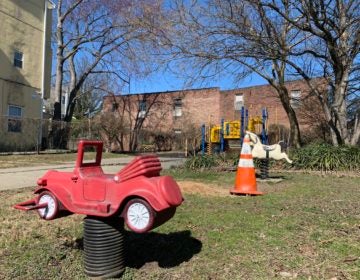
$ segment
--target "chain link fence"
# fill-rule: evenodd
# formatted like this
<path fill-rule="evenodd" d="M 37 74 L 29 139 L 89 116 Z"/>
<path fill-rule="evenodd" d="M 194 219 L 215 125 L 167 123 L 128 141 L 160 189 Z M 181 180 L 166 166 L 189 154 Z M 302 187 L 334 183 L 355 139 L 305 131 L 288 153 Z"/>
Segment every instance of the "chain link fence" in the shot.
<path fill-rule="evenodd" d="M 54 150 L 64 149 L 69 150 L 76 150 L 78 139 L 101 139 L 97 126 L 94 126 L 91 119 L 87 119 L 79 121 L 75 120 L 70 123 L 68 123 L 61 121 L 52 121 L 51 119 L 47 119 L 13 118 L 5 116 L 0 117 L 0 152 L 23 152 L 45 150 L 45 149 Z"/>
<path fill-rule="evenodd" d="M 0 118 L 0 153 L 25 152 L 48 150 L 76 150 L 78 141 L 82 139 L 103 140 L 105 151 L 112 152 L 144 152 L 167 151 L 175 150 L 182 151 L 187 147 L 190 150 L 195 149 L 195 146 L 200 146 L 201 135 L 197 133 L 198 140 L 186 134 L 177 134 L 174 130 L 164 131 L 155 131 L 147 129 L 141 129 L 137 131 L 131 130 L 127 127 L 118 127 L 114 124 L 105 123 L 100 119 L 92 119 L 74 120 L 70 123 L 48 119 L 12 118 L 4 116 Z"/>
<path fill-rule="evenodd" d="M 186 155 L 199 153 L 201 145 L 201 128 L 193 125 L 179 129 L 156 129 L 144 128 L 137 130 L 131 130 L 128 125 L 121 124 L 120 120 L 116 119 L 112 120 L 99 118 L 76 120 L 72 120 L 72 122 L 54 121 L 50 119 L 41 119 L 18 118 L 0 117 L 0 153 L 13 152 L 22 152 L 46 150 L 76 150 L 78 141 L 82 139 L 100 140 L 104 142 L 104 147 L 107 152 L 144 152 L 175 151 L 182 152 Z M 275 143 L 281 140 L 287 140 L 289 133 L 287 128 L 275 126 L 269 128 L 269 135 L 270 143 Z M 207 133 L 206 140 L 209 138 Z"/>

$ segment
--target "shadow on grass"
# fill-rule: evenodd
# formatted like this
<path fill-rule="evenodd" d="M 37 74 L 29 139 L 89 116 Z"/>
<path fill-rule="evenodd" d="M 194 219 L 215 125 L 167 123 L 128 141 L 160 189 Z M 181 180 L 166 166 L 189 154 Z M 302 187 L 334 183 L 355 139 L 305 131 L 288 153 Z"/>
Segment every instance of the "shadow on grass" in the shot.
<path fill-rule="evenodd" d="M 274 179 L 282 179 L 282 180 L 286 179 L 286 176 L 282 175 L 277 175 L 269 174 L 268 178 L 265 179 L 271 179 L 269 180 Z M 261 176 L 261 174 L 259 173 L 257 173 L 255 174 L 257 179 L 262 179 Z"/>
<path fill-rule="evenodd" d="M 153 232 L 140 234 L 127 231 L 125 233 L 126 266 L 139 269 L 147 263 L 156 262 L 158 263 L 159 267 L 166 268 L 174 267 L 180 265 L 181 263 L 189 261 L 193 256 L 201 251 L 202 245 L 201 241 L 191 236 L 191 232 L 189 230 L 166 234 Z M 83 238 L 79 238 L 67 245 L 69 247 L 79 250 L 83 250 Z"/>
<path fill-rule="evenodd" d="M 152 262 L 157 262 L 160 267 L 164 268 L 168 268 L 177 266 L 184 262 L 189 261 L 193 256 L 201 251 L 202 245 L 201 241 L 191 236 L 191 231 L 182 231 L 173 233 L 165 234 L 153 232 L 143 234 L 139 234 L 132 232 L 126 232 L 126 238 L 127 266 L 134 268 L 140 268 L 147 263 Z"/>

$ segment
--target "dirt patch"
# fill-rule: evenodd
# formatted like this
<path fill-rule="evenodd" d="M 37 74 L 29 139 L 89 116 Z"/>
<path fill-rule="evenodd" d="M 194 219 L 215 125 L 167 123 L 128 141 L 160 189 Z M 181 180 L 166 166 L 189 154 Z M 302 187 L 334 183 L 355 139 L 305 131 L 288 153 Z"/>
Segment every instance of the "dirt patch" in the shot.
<path fill-rule="evenodd" d="M 223 186 L 208 184 L 203 183 L 194 181 L 178 181 L 178 185 L 180 186 L 182 192 L 188 194 L 198 194 L 203 196 L 220 197 L 232 197 L 229 192 L 231 186 L 228 188 L 224 188 Z M 264 182 L 257 182 L 257 190 L 265 193 L 270 193 L 277 192 L 283 190 L 284 186 L 283 182 L 277 183 L 276 184 Z"/>
<path fill-rule="evenodd" d="M 214 185 L 191 181 L 180 181 L 178 183 L 183 193 L 194 194 L 198 194 L 206 196 L 215 196 L 219 197 L 220 196 L 222 197 L 229 196 L 229 190 L 224 188 L 220 188 L 220 187 Z"/>

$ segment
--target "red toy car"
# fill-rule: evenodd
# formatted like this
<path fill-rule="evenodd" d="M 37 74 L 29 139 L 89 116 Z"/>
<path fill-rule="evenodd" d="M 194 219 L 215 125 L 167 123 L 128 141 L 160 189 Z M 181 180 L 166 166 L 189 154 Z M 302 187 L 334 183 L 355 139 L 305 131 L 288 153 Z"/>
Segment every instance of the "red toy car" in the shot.
<path fill-rule="evenodd" d="M 51 170 L 37 181 L 38 186 L 34 193 L 39 195 L 36 198 L 13 206 L 21 210 L 37 210 L 42 219 L 51 220 L 72 213 L 104 217 L 116 216 L 123 217 L 128 227 L 132 230 L 139 233 L 148 231 L 162 224 L 171 218 L 183 200 L 181 192 L 177 184 L 171 176 L 160 176 L 161 164 L 156 155 L 146 155 L 137 157 L 116 174 L 104 174 L 101 165 L 103 143 L 99 141 L 83 141 L 79 141 L 77 158 L 74 172 L 63 172 Z M 90 148 L 96 150 L 96 159 L 92 162 L 84 162 L 84 152 Z"/>

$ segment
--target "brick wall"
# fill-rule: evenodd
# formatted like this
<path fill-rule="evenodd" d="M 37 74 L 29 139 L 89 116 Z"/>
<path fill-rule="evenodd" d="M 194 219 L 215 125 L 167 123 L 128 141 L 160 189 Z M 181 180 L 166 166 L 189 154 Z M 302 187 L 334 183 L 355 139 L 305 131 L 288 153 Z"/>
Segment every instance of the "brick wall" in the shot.
<path fill-rule="evenodd" d="M 199 126 L 204 123 L 207 123 L 210 116 L 213 121 L 217 121 L 221 118 L 220 99 L 220 92 L 219 88 L 209 88 L 207 89 L 189 90 L 183 91 L 161 92 L 158 93 L 116 96 L 108 96 L 104 97 L 103 110 L 105 112 L 113 111 L 113 105 L 115 102 L 120 110 L 124 106 L 124 102 L 128 102 L 132 104 L 128 109 L 131 113 L 131 118 L 135 119 L 138 112 L 138 104 L 145 96 L 147 105 L 152 105 L 144 122 L 144 128 L 155 128 L 163 130 L 176 129 L 182 129 L 189 123 L 191 123 Z M 173 115 L 174 111 L 174 99 L 181 99 L 182 103 L 182 117 L 176 117 Z"/>
<path fill-rule="evenodd" d="M 183 104 L 183 110 L 184 116 L 186 116 L 189 121 L 197 125 L 201 125 L 201 124 L 206 123 L 211 119 L 212 121 L 220 119 L 220 110 L 221 112 L 220 103 L 220 92 L 219 88 L 209 88 L 211 89 L 206 89 L 194 91 L 190 91 L 185 94 Z M 183 121 L 179 118 L 176 123 Z"/>
<path fill-rule="evenodd" d="M 103 112 L 110 112 L 114 110 L 114 103 L 118 104 L 117 111 L 122 113 L 129 121 L 129 125 L 133 128 L 138 112 L 138 105 L 140 100 L 146 100 L 148 112 L 143 124 L 143 129 L 154 132 L 173 132 L 180 129 L 183 133 L 188 127 L 196 127 L 199 131 L 202 124 L 208 124 L 210 119 L 212 124 L 219 124 L 221 119 L 230 120 L 235 120 L 240 119 L 240 112 L 235 110 L 234 103 L 236 94 L 243 95 L 244 103 L 245 107 L 249 110 L 249 117 L 261 116 L 263 108 L 267 107 L 269 118 L 268 117 L 269 125 L 276 124 L 289 127 L 289 122 L 276 91 L 269 85 L 258 86 L 222 91 L 218 88 L 210 88 L 190 90 L 127 95 L 113 96 L 104 97 Z M 314 97 L 309 97 L 309 90 L 304 81 L 298 80 L 286 84 L 289 91 L 298 90 L 301 92 L 301 104 L 296 110 L 298 113 L 299 123 L 303 128 L 308 126 L 308 120 L 306 116 L 313 114 L 314 106 L 319 109 L 319 105 Z M 182 114 L 179 118 L 174 116 L 174 99 L 181 99 L 182 107 Z M 312 107 L 304 105 L 311 103 Z M 317 114 L 321 111 L 317 109 Z M 309 111 L 304 114 L 305 110 Z"/>
<path fill-rule="evenodd" d="M 283 107 L 276 91 L 269 85 L 265 85 L 261 86 L 257 86 L 231 90 L 221 91 L 221 116 L 225 119 L 239 119 L 240 115 L 239 112 L 235 112 L 234 103 L 236 94 L 243 95 L 245 107 L 249 110 L 249 117 L 260 116 L 262 115 L 262 108 L 267 108 L 269 117 L 269 124 L 279 124 L 288 127 L 289 123 L 287 115 Z M 296 90 L 300 90 L 302 98 L 303 99 L 307 97 L 309 93 L 309 89 L 303 81 L 293 81 L 286 84 L 289 91 Z M 305 107 L 300 106 L 295 110 L 300 112 Z M 303 123 L 300 117 L 299 121 L 301 125 Z"/>

